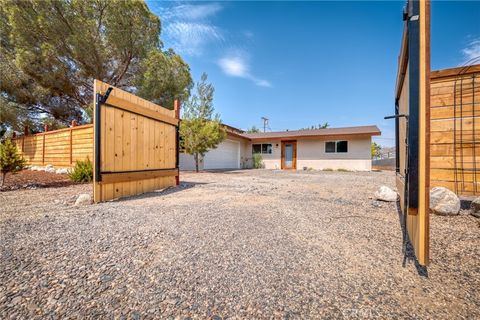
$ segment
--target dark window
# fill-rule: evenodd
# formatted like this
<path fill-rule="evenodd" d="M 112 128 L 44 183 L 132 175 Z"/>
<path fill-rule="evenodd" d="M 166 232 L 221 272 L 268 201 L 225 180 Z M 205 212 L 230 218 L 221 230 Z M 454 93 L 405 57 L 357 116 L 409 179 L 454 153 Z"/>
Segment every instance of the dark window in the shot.
<path fill-rule="evenodd" d="M 325 145 L 325 152 L 328 153 L 335 153 L 335 150 L 336 146 L 335 142 L 326 142 Z"/>
<path fill-rule="evenodd" d="M 261 144 L 253 144 L 252 147 L 252 153 L 254 154 L 261 153 Z"/>
<path fill-rule="evenodd" d="M 272 152 L 272 144 L 262 144 L 262 153 L 265 154 L 271 154 Z"/>
<path fill-rule="evenodd" d="M 336 152 L 339 153 L 347 153 L 348 151 L 348 142 L 346 141 L 337 141 L 337 147 Z"/>

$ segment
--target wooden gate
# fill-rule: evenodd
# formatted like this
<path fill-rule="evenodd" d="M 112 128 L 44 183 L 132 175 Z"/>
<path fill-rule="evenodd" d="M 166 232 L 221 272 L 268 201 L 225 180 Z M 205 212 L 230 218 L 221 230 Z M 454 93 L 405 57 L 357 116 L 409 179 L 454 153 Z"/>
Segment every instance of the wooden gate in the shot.
<path fill-rule="evenodd" d="M 160 189 L 178 184 L 178 102 L 175 103 L 175 110 L 169 110 L 102 82 L 95 79 L 94 88 L 95 93 L 94 107 L 94 201 L 99 202 L 147 192 Z"/>
<path fill-rule="evenodd" d="M 430 110 L 429 106 L 430 94 L 430 3 L 426 0 L 409 0 L 404 15 L 405 22 L 397 76 L 395 99 L 396 141 L 397 151 L 396 182 L 400 195 L 400 204 L 403 216 L 405 233 L 404 240 L 407 244 L 408 240 L 413 247 L 419 263 L 426 266 L 429 261 L 429 140 Z"/>

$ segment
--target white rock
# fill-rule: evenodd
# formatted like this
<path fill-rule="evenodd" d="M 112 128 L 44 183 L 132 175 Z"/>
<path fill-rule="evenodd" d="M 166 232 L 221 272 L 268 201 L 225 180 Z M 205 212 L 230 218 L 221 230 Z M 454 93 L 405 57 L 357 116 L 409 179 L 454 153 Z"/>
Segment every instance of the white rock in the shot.
<path fill-rule="evenodd" d="M 92 199 L 90 194 L 80 194 L 77 198 L 75 202 L 74 206 L 79 206 L 88 205 L 92 203 Z"/>
<path fill-rule="evenodd" d="M 375 192 L 375 197 L 376 199 L 389 202 L 393 202 L 397 201 L 398 196 L 397 192 L 386 186 L 381 186 L 379 190 Z"/>
<path fill-rule="evenodd" d="M 60 169 L 56 169 L 55 173 L 58 174 L 68 174 L 69 172 L 67 168 L 58 168 Z"/>
<path fill-rule="evenodd" d="M 442 187 L 433 187 L 430 192 L 430 208 L 435 214 L 442 215 L 456 215 L 459 213 L 461 205 L 460 200 L 455 193 L 446 188 Z"/>
<path fill-rule="evenodd" d="M 45 166 L 45 169 L 50 168 L 54 168 L 53 165 L 49 164 Z"/>
<path fill-rule="evenodd" d="M 45 172 L 51 173 L 55 173 L 56 171 L 56 169 L 52 166 L 48 165 L 50 166 L 46 166 L 45 168 Z"/>

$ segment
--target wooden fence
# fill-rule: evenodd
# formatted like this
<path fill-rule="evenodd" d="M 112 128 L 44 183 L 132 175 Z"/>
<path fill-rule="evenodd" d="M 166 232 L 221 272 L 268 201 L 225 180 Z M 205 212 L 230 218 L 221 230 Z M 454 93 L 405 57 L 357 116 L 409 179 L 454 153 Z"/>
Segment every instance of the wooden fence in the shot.
<path fill-rule="evenodd" d="M 479 181 L 480 159 L 480 65 L 449 69 L 431 72 L 431 186 L 444 186 L 460 195 L 480 195 Z"/>
<path fill-rule="evenodd" d="M 19 150 L 23 155 L 29 165 L 43 166 L 48 165 L 52 165 L 55 167 L 72 167 L 77 160 L 83 160 L 88 158 L 93 161 L 93 124 L 77 126 L 51 131 L 30 135 L 26 135 L 19 137 L 13 139 Z"/>
<path fill-rule="evenodd" d="M 95 163 L 94 186 L 94 198 L 96 202 L 129 196 L 173 186 L 178 183 L 178 102 L 175 103 L 175 110 L 167 109 L 95 79 L 94 90 L 95 94 L 94 139 L 95 143 L 94 154 Z"/>
<path fill-rule="evenodd" d="M 408 0 L 404 14 L 404 30 L 399 60 L 395 93 L 396 106 L 395 111 L 395 116 L 388 118 L 395 118 L 396 124 L 397 166 L 396 183 L 400 196 L 400 205 L 403 216 L 404 237 L 405 245 L 409 242 L 414 249 L 416 257 L 421 265 L 428 265 L 429 261 L 429 178 L 430 170 L 429 166 L 430 84 L 430 0 Z"/>

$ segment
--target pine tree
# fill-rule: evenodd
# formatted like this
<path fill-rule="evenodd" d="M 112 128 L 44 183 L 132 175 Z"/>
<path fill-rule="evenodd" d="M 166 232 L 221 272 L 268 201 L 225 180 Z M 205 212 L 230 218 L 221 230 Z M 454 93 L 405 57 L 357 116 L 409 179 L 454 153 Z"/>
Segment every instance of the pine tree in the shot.
<path fill-rule="evenodd" d="M 23 169 L 26 164 L 26 160 L 19 153 L 16 146 L 10 139 L 6 139 L 0 146 L 0 170 L 2 174 L 1 183 L 0 187 L 4 185 L 4 184 L 7 173 L 12 172 L 10 173 L 15 173 Z"/>

